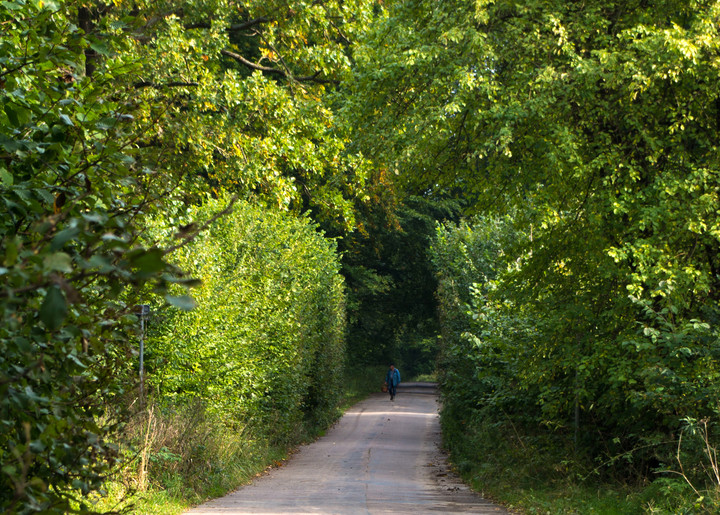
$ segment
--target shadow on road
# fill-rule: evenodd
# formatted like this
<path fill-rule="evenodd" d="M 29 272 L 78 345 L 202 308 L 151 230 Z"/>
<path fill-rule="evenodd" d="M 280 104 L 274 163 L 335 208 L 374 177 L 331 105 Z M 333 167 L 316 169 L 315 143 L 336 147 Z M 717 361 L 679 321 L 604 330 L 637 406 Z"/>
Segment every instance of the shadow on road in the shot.
<path fill-rule="evenodd" d="M 433 395 L 438 394 L 438 384 L 435 382 L 401 382 L 398 386 L 398 393 L 428 394 Z"/>

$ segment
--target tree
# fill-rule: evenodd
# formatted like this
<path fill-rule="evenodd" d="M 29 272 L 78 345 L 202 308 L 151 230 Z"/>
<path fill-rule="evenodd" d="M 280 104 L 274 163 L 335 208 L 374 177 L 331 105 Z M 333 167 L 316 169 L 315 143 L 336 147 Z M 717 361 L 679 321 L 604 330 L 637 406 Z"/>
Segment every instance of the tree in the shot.
<path fill-rule="evenodd" d="M 435 314 L 436 307 L 435 296 L 436 282 L 428 254 L 436 223 L 456 217 L 459 210 L 457 203 L 450 200 L 430 200 L 417 196 L 400 197 L 387 177 L 381 174 L 375 187 L 368 187 L 371 201 L 358 209 L 357 217 L 361 228 L 341 240 L 344 269 L 347 278 L 349 302 L 348 355 L 352 363 L 374 364 L 396 362 L 408 377 L 417 373 L 431 373 L 435 367 L 437 328 Z"/>
<path fill-rule="evenodd" d="M 603 452 L 596 442 L 606 442 L 613 453 L 636 447 L 639 439 L 654 442 L 673 433 L 683 416 L 711 415 L 717 356 L 718 217 L 710 206 L 717 200 L 719 95 L 713 78 L 718 74 L 717 2 L 568 3 L 558 2 L 397 2 L 389 3 L 384 17 L 357 53 L 356 100 L 349 108 L 361 114 L 363 133 L 357 144 L 369 149 L 405 183 L 435 193 L 463 190 L 474 212 L 513 214 L 516 225 L 530 235 L 525 248 L 516 250 L 523 267 L 504 279 L 507 298 L 533 313 L 539 332 L 522 381 L 541 385 L 535 402 L 544 407 L 541 421 L 570 429 L 584 419 L 600 425 L 603 438 L 585 442 L 592 453 Z"/>
<path fill-rule="evenodd" d="M 96 21 L 96 32 L 127 35 L 125 48 L 113 58 L 129 63 L 141 61 L 144 67 L 127 78 L 144 108 L 141 146 L 144 158 L 160 167 L 180 171 L 195 188 L 227 189 L 247 198 L 255 198 L 282 209 L 300 213 L 310 209 L 316 218 L 349 229 L 353 224 L 352 202 L 361 195 L 366 174 L 362 162 L 344 152 L 348 134 L 337 121 L 326 96 L 343 78 L 349 67 L 347 47 L 368 20 L 368 4 L 366 0 L 310 2 L 249 2 L 242 4 L 228 0 L 192 1 L 178 2 L 135 2 L 132 7 L 109 10 Z M 125 21 L 129 13 L 134 13 L 131 24 Z"/>

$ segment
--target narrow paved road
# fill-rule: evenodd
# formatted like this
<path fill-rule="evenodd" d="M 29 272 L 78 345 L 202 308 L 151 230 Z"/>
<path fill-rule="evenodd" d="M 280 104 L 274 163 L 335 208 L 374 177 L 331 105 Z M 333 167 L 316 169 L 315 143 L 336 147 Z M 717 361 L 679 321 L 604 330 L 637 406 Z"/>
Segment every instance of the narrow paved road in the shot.
<path fill-rule="evenodd" d="M 454 477 L 439 449 L 440 433 L 437 412 L 437 398 L 431 385 L 426 383 L 404 383 L 393 403 L 386 394 L 376 394 L 347 411 L 343 418 L 319 440 L 302 448 L 281 467 L 227 496 L 207 503 L 187 512 L 192 515 L 261 513 L 266 514 L 309 513 L 329 514 L 432 513 L 467 513 L 494 514 L 507 512 L 471 491 Z"/>

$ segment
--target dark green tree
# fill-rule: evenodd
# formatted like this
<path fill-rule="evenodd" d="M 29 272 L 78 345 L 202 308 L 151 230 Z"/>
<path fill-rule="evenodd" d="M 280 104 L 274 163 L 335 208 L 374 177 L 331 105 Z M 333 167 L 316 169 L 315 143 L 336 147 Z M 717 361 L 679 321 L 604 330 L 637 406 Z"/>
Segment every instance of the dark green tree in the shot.
<path fill-rule="evenodd" d="M 369 189 L 370 201 L 359 207 L 357 217 L 359 229 L 341 240 L 344 270 L 347 279 L 349 324 L 348 331 L 348 353 L 351 363 L 376 364 L 394 362 L 402 367 L 406 377 L 434 371 L 437 346 L 436 302 L 435 297 L 436 279 L 427 253 L 437 222 L 455 218 L 459 211 L 458 203 L 451 200 L 430 199 L 406 194 L 402 197 L 386 174 L 377 173 L 377 178 Z"/>
<path fill-rule="evenodd" d="M 514 224 L 528 236 L 524 248 L 512 249 L 519 268 L 503 276 L 499 289 L 506 300 L 535 321 L 534 337 L 517 337 L 518 352 L 528 351 L 516 385 L 536 390 L 537 422 L 572 434 L 583 427 L 596 429 L 583 444 L 590 454 L 616 455 L 649 444 L 650 451 L 636 454 L 639 474 L 644 465 L 671 458 L 671 449 L 651 444 L 671 440 L 684 418 L 713 415 L 718 355 L 718 219 L 715 207 L 719 191 L 717 142 L 720 96 L 716 87 L 718 38 L 717 2 L 527 2 L 501 1 L 461 2 L 400 1 L 387 3 L 384 16 L 356 53 L 355 100 L 347 105 L 360 121 L 357 144 L 412 187 L 432 192 L 462 190 L 472 212 L 513 214 Z M 486 341 L 497 341 L 500 333 L 475 334 Z"/>
<path fill-rule="evenodd" d="M 123 418 L 118 400 L 132 385 L 133 347 L 136 341 L 133 290 L 146 286 L 162 293 L 175 274 L 166 263 L 163 249 L 139 244 L 143 218 L 156 211 L 177 182 L 173 175 L 144 166 L 137 158 L 137 104 L 123 77 L 137 71 L 140 64 L 104 59 L 123 45 L 121 37 L 96 38 L 79 28 L 84 11 L 81 3 L 6 2 L 0 6 L 0 133 L 0 277 L 0 317 L 0 502 L 0 509 L 7 512 L 72 512 L 74 497 L 80 510 L 90 510 L 82 496 L 101 487 L 106 476 L 118 462 L 117 449 L 106 436 Z"/>

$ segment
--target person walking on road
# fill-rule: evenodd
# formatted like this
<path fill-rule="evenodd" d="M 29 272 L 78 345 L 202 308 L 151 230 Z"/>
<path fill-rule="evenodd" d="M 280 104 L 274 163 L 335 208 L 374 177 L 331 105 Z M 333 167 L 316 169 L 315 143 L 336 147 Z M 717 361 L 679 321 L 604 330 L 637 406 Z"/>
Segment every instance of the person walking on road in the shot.
<path fill-rule="evenodd" d="M 396 394 L 397 386 L 401 382 L 399 370 L 395 368 L 394 364 L 390 364 L 389 370 L 386 375 L 386 382 L 388 386 L 388 393 L 389 391 L 391 401 L 393 401 Z"/>

